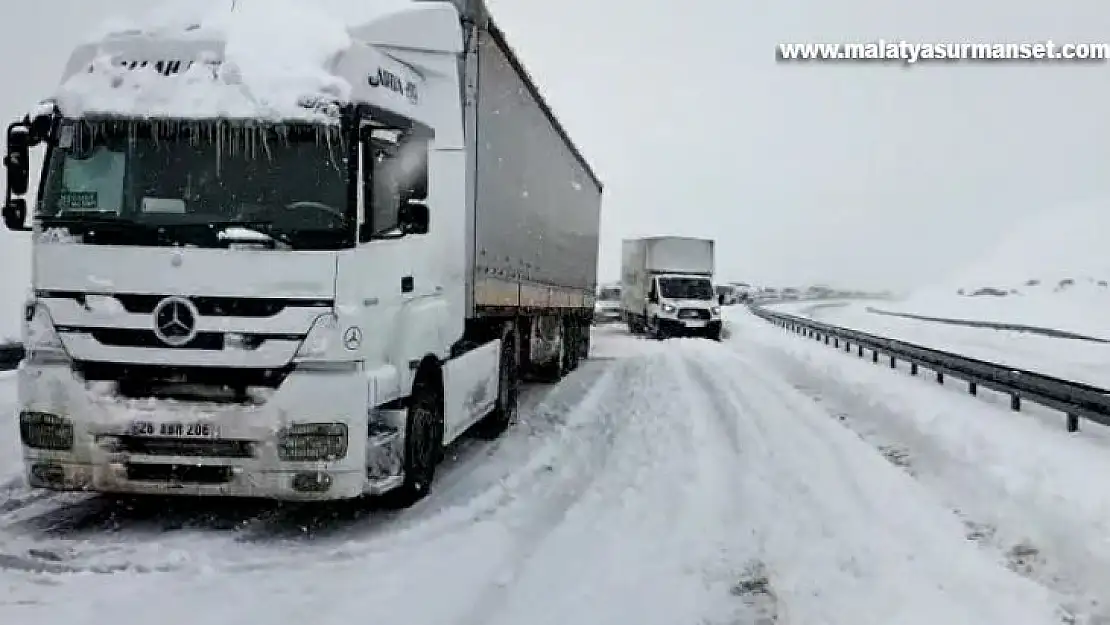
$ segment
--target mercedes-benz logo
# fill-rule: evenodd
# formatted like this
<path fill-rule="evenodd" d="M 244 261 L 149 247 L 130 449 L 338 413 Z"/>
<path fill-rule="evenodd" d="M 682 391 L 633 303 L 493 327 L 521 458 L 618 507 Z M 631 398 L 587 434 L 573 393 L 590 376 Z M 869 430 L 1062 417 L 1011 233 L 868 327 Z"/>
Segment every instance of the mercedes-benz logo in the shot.
<path fill-rule="evenodd" d="M 197 335 L 197 324 L 199 313 L 195 305 L 189 300 L 183 297 L 171 296 L 163 299 L 158 303 L 153 312 L 153 330 L 158 339 L 172 347 L 180 347 L 192 341 Z"/>
<path fill-rule="evenodd" d="M 344 335 L 343 340 L 345 348 L 350 351 L 354 351 L 361 345 L 362 339 L 362 332 L 358 327 L 352 326 L 347 329 Z"/>

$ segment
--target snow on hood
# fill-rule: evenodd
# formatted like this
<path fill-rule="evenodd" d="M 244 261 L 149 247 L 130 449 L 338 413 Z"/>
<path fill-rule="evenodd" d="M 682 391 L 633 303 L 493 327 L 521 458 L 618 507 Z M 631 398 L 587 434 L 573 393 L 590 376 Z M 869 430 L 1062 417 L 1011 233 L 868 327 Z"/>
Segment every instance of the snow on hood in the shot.
<path fill-rule="evenodd" d="M 230 117 L 280 120 L 299 119 L 320 120 L 327 117 L 323 112 L 303 107 L 304 102 L 347 100 L 352 85 L 329 70 L 336 56 L 352 45 L 345 22 L 308 0 L 205 0 L 185 3 L 167 3 L 156 7 L 137 21 L 114 20 L 104 25 L 109 32 L 100 31 L 91 69 L 77 72 L 62 84 L 56 97 L 61 110 L 72 115 L 95 113 L 148 117 L 207 118 Z M 159 58 L 156 39 L 166 43 L 166 51 L 204 42 L 222 43 L 222 59 L 218 58 L 219 48 L 178 74 L 168 77 L 151 68 L 130 70 L 112 64 L 112 53 L 124 48 L 153 50 L 152 57 Z"/>

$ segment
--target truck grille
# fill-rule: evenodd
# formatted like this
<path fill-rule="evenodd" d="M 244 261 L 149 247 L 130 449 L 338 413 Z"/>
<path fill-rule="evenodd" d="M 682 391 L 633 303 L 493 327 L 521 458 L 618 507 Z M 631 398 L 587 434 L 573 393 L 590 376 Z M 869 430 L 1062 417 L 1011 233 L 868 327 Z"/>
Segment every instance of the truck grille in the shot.
<path fill-rule="evenodd" d="M 126 380 L 136 384 L 158 383 L 217 385 L 232 387 L 243 387 L 256 386 L 278 388 L 292 370 L 292 366 L 278 368 L 194 367 L 184 366 L 128 364 L 90 361 L 77 361 L 74 366 L 75 370 L 85 381 L 117 381 Z"/>
<path fill-rule="evenodd" d="M 709 311 L 703 309 L 683 308 L 678 311 L 678 318 L 683 319 L 709 320 L 711 317 Z"/>
<path fill-rule="evenodd" d="M 139 455 L 220 458 L 250 458 L 254 456 L 253 444 L 249 441 L 237 440 L 204 440 L 124 436 L 119 438 L 121 450 L 127 453 Z"/>
<path fill-rule="evenodd" d="M 313 308 L 330 308 L 333 304 L 333 300 L 313 299 L 264 298 L 212 297 L 198 296 L 189 298 L 196 307 L 201 316 L 263 318 L 275 316 L 288 307 Z M 129 314 L 151 314 L 159 302 L 170 294 L 143 294 L 113 293 L 108 295 L 116 299 Z M 83 304 L 87 294 L 78 292 L 43 291 L 36 294 L 41 298 L 60 298 L 71 299 Z"/>
<path fill-rule="evenodd" d="M 231 467 L 184 465 L 162 464 L 127 464 L 126 469 L 128 480 L 137 481 L 169 483 L 214 485 L 228 483 L 232 478 L 232 471 Z"/>
<path fill-rule="evenodd" d="M 211 350 L 218 351 L 224 349 L 224 334 L 219 332 L 201 332 L 191 341 L 185 345 L 175 346 L 169 346 L 164 343 L 150 330 L 105 328 L 94 328 L 86 330 L 100 345 L 119 347 L 127 347 L 173 349 Z"/>

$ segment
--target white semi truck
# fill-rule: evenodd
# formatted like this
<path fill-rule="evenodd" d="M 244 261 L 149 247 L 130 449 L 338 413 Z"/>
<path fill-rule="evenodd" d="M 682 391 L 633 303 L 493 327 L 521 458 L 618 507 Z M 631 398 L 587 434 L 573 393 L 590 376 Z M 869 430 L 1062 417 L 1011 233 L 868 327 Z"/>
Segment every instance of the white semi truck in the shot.
<path fill-rule="evenodd" d="M 25 360 L 19 374 L 19 424 L 27 476 L 32 487 L 132 494 L 238 496 L 310 501 L 392 492 L 406 506 L 428 494 L 444 447 L 469 430 L 492 438 L 507 428 L 516 411 L 518 381 L 525 373 L 557 381 L 587 355 L 594 302 L 602 184 L 553 115 L 480 0 L 426 1 L 357 25 L 340 25 L 347 39 L 300 84 L 294 72 L 255 84 L 235 55 L 266 56 L 232 28 L 209 29 L 203 22 L 182 28 L 117 33 L 74 50 L 57 93 L 7 130 L 5 225 L 32 232 L 33 296 L 25 305 Z M 44 144 L 44 171 L 28 216 L 29 151 Z M 274 50 L 288 58 L 297 43 L 272 32 Z"/>
<path fill-rule="evenodd" d="M 713 279 L 715 261 L 713 240 L 683 237 L 661 236 L 626 240 L 622 241 L 622 310 L 630 332 L 634 334 L 648 334 L 658 338 L 678 336 L 699 336 L 720 341 L 722 331 L 721 308 L 714 288 Z"/>

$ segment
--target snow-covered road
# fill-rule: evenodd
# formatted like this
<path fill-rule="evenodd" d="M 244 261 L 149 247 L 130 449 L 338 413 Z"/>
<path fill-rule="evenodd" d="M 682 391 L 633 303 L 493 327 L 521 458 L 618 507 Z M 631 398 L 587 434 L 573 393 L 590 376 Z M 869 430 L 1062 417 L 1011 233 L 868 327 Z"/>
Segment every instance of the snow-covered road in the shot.
<path fill-rule="evenodd" d="M 297 623 L 403 622 L 407 625 L 682 624 L 1019 625 L 1061 623 L 1061 606 L 1088 597 L 1097 579 L 1074 567 L 1098 564 L 1098 550 L 1089 562 L 1074 553 L 1056 563 L 1067 583 L 1013 571 L 997 544 L 975 542 L 954 506 L 965 495 L 1006 496 L 994 486 L 1003 470 L 975 472 L 969 463 L 921 476 L 900 466 L 885 449 L 841 413 L 822 394 L 902 424 L 886 432 L 965 462 L 972 451 L 953 445 L 954 427 L 921 423 L 911 403 L 904 413 L 843 395 L 818 353 L 823 347 L 800 340 L 744 313 L 736 314 L 730 342 L 638 340 L 610 328 L 597 331 L 593 359 L 556 387 L 531 389 L 518 424 L 496 443 L 466 442 L 453 452 L 432 497 L 407 511 L 391 513 L 347 505 L 318 509 L 281 509 L 259 504 L 158 501 L 128 510 L 101 497 L 32 494 L 10 480 L 0 492 L 0 622 L 79 625 Z M 988 459 L 1030 471 L 1033 463 L 1001 452 L 1041 425 L 1011 420 L 989 421 L 1004 434 L 985 446 Z M 1044 519 L 1072 520 L 1071 530 L 1088 530 L 1098 506 L 1047 510 Z M 19 469 L 14 423 L 7 423 L 0 466 L 14 476 Z M 859 362 L 825 349 L 825 353 L 848 364 L 846 388 L 858 390 L 869 384 Z M 1048 505 L 1035 485 L 1012 483 L 1030 505 Z M 1050 440 L 1043 460 L 1054 463 L 1066 440 Z M 986 484 L 980 490 L 947 488 L 950 478 Z M 995 407 L 951 394 L 968 412 Z M 1074 485 L 1059 498 L 1073 505 L 1084 486 Z M 1072 477 L 1061 469 L 1040 476 L 1046 481 Z M 1008 517 L 983 499 L 978 510 Z M 11 381 L 0 380 L 0 391 L 11 401 Z M 948 392 L 931 386 L 932 400 Z"/>

